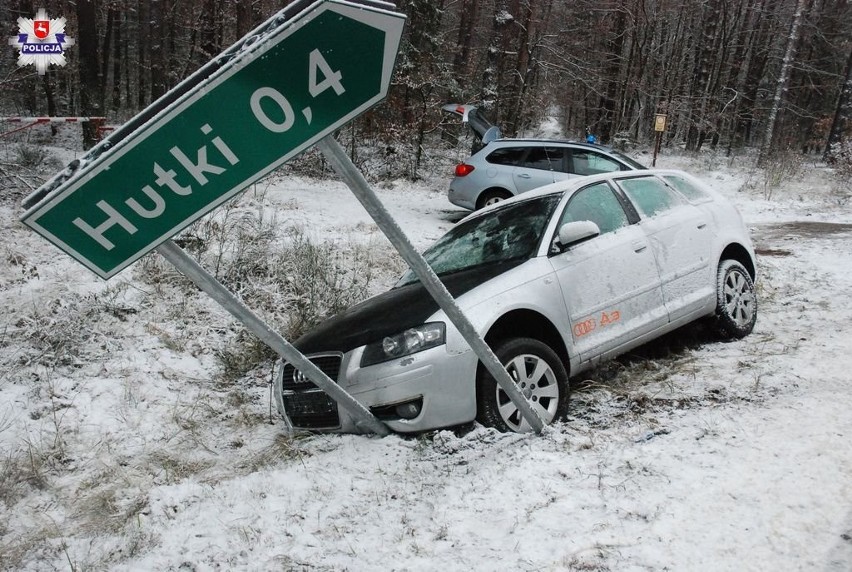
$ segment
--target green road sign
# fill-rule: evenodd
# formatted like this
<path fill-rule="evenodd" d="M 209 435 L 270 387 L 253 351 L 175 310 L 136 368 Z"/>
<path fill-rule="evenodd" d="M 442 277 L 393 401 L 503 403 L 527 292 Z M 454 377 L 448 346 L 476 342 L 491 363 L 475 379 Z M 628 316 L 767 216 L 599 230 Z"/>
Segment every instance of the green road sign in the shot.
<path fill-rule="evenodd" d="M 80 168 L 22 216 L 22 221 L 103 278 L 110 277 L 255 181 L 382 100 L 387 93 L 405 16 L 379 7 L 327 0 L 316 4 L 247 45 L 232 60 L 112 148 Z"/>

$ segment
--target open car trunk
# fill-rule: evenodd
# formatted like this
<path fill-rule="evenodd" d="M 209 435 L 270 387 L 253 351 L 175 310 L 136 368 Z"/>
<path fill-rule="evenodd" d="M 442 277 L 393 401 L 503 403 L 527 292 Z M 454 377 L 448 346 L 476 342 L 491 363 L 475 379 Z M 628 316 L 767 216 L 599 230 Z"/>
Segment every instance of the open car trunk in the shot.
<path fill-rule="evenodd" d="M 494 140 L 502 138 L 502 134 L 499 128 L 491 123 L 477 106 L 451 103 L 443 106 L 442 110 L 448 113 L 461 117 L 462 122 L 468 125 L 478 138 L 482 146 L 486 145 Z"/>

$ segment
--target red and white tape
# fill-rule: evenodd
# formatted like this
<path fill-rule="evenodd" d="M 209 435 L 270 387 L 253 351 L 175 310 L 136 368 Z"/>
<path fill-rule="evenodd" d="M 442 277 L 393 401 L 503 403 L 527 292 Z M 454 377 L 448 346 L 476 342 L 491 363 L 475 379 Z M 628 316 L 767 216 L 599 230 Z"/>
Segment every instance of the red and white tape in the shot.
<path fill-rule="evenodd" d="M 107 119 L 104 117 L 58 117 L 46 116 L 44 117 L 0 117 L 0 121 L 19 123 L 68 123 L 94 121 L 98 122 L 102 122 Z"/>

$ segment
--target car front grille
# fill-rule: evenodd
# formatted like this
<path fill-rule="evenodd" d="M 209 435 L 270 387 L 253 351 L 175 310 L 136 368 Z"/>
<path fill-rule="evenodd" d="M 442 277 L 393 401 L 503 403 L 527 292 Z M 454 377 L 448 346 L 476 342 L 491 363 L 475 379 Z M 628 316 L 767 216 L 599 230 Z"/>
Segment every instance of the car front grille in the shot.
<path fill-rule="evenodd" d="M 292 365 L 286 362 L 283 367 L 282 378 L 282 393 L 283 403 L 287 414 L 294 427 L 312 429 L 322 429 L 339 427 L 340 421 L 336 402 L 332 399 Z M 342 359 L 341 354 L 311 356 L 309 360 L 332 380 L 336 382 L 340 370 Z"/>

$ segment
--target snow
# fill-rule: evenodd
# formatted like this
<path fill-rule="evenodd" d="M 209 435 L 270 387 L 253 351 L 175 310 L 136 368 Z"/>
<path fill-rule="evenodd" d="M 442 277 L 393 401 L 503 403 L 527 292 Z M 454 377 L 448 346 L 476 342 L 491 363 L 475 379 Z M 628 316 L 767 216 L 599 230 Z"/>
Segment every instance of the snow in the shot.
<path fill-rule="evenodd" d="M 740 341 L 721 344 L 700 328 L 689 328 L 587 374 L 574 393 L 570 416 L 539 435 L 500 434 L 481 426 L 416 436 L 286 435 L 284 425 L 270 409 L 267 365 L 233 382 L 221 379 L 216 346 L 231 332 L 232 320 L 200 293 L 142 280 L 144 260 L 105 283 L 18 223 L 19 204 L 0 204 L 3 237 L 0 262 L 0 559 L 3 569 L 228 570 L 852 570 L 852 344 L 849 340 L 852 234 L 850 186 L 822 164 L 807 161 L 777 186 L 765 185 L 772 172 L 755 169 L 753 157 L 689 156 L 663 151 L 656 166 L 687 169 L 730 197 L 742 211 L 759 250 L 759 317 L 755 333 Z M 346 187 L 337 181 L 275 175 L 238 199 L 247 210 L 261 208 L 283 228 L 299 224 L 316 240 L 367 244 L 388 261 L 374 289 L 387 288 L 400 268 L 381 233 Z M 377 185 L 376 191 L 418 249 L 427 246 L 465 214 L 446 201 L 447 177 Z"/>

